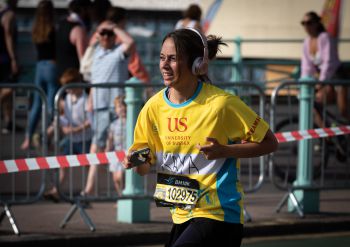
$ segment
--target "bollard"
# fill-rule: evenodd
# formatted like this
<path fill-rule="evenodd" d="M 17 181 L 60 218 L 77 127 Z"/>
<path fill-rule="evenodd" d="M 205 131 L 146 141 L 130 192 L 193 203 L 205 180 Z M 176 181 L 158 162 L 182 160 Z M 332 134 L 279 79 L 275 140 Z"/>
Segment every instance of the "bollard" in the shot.
<path fill-rule="evenodd" d="M 296 179 L 293 184 L 295 187 L 301 186 L 306 187 L 302 189 L 298 189 L 294 191 L 296 198 L 301 205 L 303 213 L 314 213 L 319 212 L 319 190 L 306 188 L 312 186 L 313 174 L 312 151 L 312 140 L 300 140 L 298 148 L 298 156 L 297 175 Z M 299 98 L 300 102 L 299 115 L 299 129 L 302 130 L 313 129 L 313 114 L 314 92 L 314 85 L 301 84 L 300 87 L 300 91 Z M 314 81 L 314 78 L 301 78 L 300 80 L 301 82 L 310 81 Z M 289 200 L 289 211 L 294 211 L 295 209 L 292 202 Z"/>
<path fill-rule="evenodd" d="M 117 221 L 126 223 L 143 222 L 149 222 L 150 218 L 150 203 L 148 199 L 142 199 L 137 198 L 133 199 L 124 199 L 118 201 L 117 214 Z M 142 97 L 142 88 L 126 87 L 126 96 L 125 101 L 127 105 L 127 126 L 126 141 L 127 147 L 130 147 L 133 142 L 134 130 L 138 115 L 140 111 L 143 102 Z M 144 179 L 130 169 L 125 171 L 125 188 L 122 195 L 129 196 L 139 196 L 144 194 Z M 137 84 L 141 83 L 137 78 L 133 77 L 127 81 L 126 84 Z"/>

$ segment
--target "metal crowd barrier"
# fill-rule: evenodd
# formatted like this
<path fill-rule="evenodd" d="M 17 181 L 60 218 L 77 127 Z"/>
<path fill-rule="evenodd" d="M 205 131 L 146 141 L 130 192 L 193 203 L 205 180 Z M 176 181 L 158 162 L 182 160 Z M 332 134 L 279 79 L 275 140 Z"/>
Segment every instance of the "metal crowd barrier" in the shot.
<path fill-rule="evenodd" d="M 350 189 L 350 140 L 349 135 L 340 135 L 332 137 L 310 139 L 312 155 L 311 180 L 310 185 L 300 186 L 294 184 L 297 178 L 298 160 L 298 141 L 281 143 L 278 150 L 272 155 L 269 164 L 269 178 L 276 187 L 287 192 L 278 205 L 276 209 L 278 213 L 289 199 L 294 208 L 301 217 L 305 216 L 303 206 L 298 200 L 295 191 L 304 189 L 309 190 Z M 313 90 L 316 84 L 327 85 L 332 85 L 336 87 L 345 86 L 349 92 L 350 86 L 350 81 L 346 80 L 324 81 L 285 81 L 275 88 L 271 96 L 270 123 L 271 128 L 275 133 L 299 130 L 300 121 L 299 116 L 299 97 L 301 85 L 308 85 Z M 318 126 L 314 120 L 312 129 L 349 125 L 349 123 L 341 118 L 335 103 L 328 103 L 324 100 L 317 108 L 321 112 L 321 116 L 323 121 L 323 126 Z M 313 105 L 310 114 L 313 116 L 317 106 Z M 346 151 L 340 155 L 341 150 Z"/>
<path fill-rule="evenodd" d="M 0 84 L 0 89 L 8 88 L 12 90 L 11 95 L 13 108 L 12 112 L 10 133 L 0 133 L 0 160 L 15 159 L 36 156 L 47 156 L 47 140 L 46 129 L 48 116 L 47 107 L 48 103 L 45 93 L 41 88 L 31 84 L 18 83 L 14 84 L 8 84 Z M 15 205 L 31 204 L 37 202 L 43 195 L 45 188 L 46 171 L 32 171 L 16 173 L 10 173 L 0 174 L 0 204 L 3 208 L 0 214 L 0 224 L 6 215 L 16 236 L 21 234 L 12 211 L 11 207 Z M 30 149 L 26 151 L 20 150 L 20 144 L 24 139 L 24 134 L 28 124 L 28 118 L 30 106 L 29 100 L 30 96 L 33 92 L 40 96 L 42 103 L 40 137 L 37 144 L 39 145 L 36 150 Z M 0 121 L 0 126 L 4 127 L 4 123 Z M 0 116 L 2 107 L 0 104 Z"/>

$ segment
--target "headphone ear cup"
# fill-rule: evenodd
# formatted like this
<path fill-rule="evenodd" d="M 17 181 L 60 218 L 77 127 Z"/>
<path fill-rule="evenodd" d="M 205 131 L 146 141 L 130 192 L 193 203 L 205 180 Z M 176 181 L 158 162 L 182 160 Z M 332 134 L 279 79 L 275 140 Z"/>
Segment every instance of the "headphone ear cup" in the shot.
<path fill-rule="evenodd" d="M 197 57 L 194 61 L 192 65 L 192 73 L 197 76 L 199 75 L 203 75 L 207 73 L 208 65 L 203 61 L 203 57 Z"/>
<path fill-rule="evenodd" d="M 194 61 L 192 65 L 192 74 L 195 75 L 199 75 L 199 69 L 200 65 L 203 60 L 201 57 L 197 57 Z"/>

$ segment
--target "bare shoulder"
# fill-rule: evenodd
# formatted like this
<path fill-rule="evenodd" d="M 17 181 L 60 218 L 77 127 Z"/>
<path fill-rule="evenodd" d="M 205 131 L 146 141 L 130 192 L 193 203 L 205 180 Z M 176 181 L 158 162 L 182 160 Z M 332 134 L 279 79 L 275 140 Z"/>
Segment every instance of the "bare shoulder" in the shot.
<path fill-rule="evenodd" d="M 14 12 L 10 10 L 11 11 L 6 11 L 2 17 L 1 20 L 2 25 L 5 27 L 15 20 L 15 16 Z"/>

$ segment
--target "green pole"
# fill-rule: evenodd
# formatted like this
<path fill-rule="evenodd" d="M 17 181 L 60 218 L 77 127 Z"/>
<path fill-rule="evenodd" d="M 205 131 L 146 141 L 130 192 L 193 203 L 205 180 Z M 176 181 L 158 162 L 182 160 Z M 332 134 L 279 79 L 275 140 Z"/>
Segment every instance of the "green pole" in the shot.
<path fill-rule="evenodd" d="M 119 200 L 117 210 L 117 221 L 126 223 L 143 222 L 150 222 L 150 208 L 148 199 L 138 199 L 127 199 Z M 130 147 L 133 142 L 134 129 L 137 119 L 139 113 L 143 102 L 142 96 L 143 88 L 126 87 L 126 96 L 125 101 L 127 105 L 127 120 L 126 141 L 127 147 Z M 131 170 L 125 170 L 125 188 L 122 195 L 131 196 L 140 196 L 144 195 L 144 179 L 140 176 Z M 127 81 L 125 85 L 139 84 L 141 83 L 137 78 L 133 77 Z"/>
<path fill-rule="evenodd" d="M 315 189 L 308 189 L 307 187 L 311 187 L 313 178 L 312 147 L 312 140 L 300 140 L 298 148 L 298 158 L 297 175 L 296 180 L 293 184 L 296 186 L 302 186 L 307 188 L 304 189 L 296 190 L 294 194 L 302 206 L 304 213 L 314 213 L 319 212 L 319 191 Z M 314 91 L 314 85 L 301 84 L 300 87 L 299 102 L 300 100 L 299 119 L 299 129 L 302 130 L 313 129 L 313 113 Z M 310 81 L 314 81 L 314 78 L 301 78 L 300 80 L 301 82 Z M 294 211 L 294 207 L 292 206 L 292 202 L 289 202 L 289 211 Z"/>
<path fill-rule="evenodd" d="M 241 47 L 241 43 L 242 41 L 240 36 L 238 36 L 234 39 L 235 49 L 234 53 L 232 57 L 232 61 L 233 65 L 232 64 L 231 82 L 238 82 L 242 80 L 242 64 Z M 226 91 L 235 95 L 239 95 L 240 93 L 238 89 L 236 88 L 232 88 L 234 89 L 226 89 Z"/>
<path fill-rule="evenodd" d="M 235 82 L 236 81 L 241 81 L 242 79 L 242 62 L 241 45 L 242 41 L 241 37 L 237 36 L 234 41 L 235 45 L 236 46 L 235 51 L 232 57 L 233 66 L 232 69 L 231 81 Z"/>

